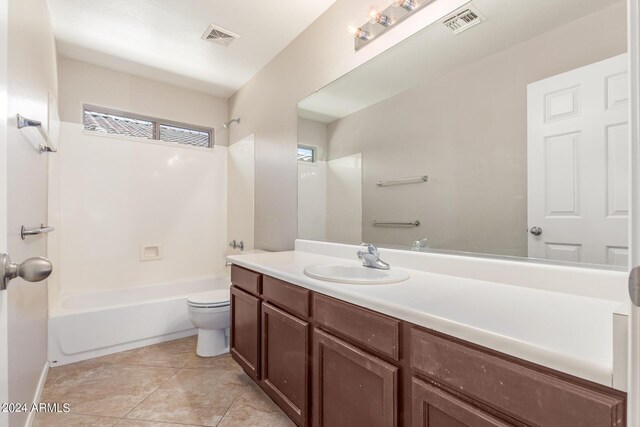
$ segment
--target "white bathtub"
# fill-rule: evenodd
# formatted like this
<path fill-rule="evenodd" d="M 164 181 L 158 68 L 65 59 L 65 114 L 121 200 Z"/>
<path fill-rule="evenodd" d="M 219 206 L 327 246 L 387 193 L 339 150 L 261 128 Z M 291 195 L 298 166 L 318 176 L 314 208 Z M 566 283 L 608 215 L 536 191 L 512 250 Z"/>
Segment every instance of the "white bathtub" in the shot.
<path fill-rule="evenodd" d="M 58 302 L 51 310 L 49 320 L 49 362 L 51 366 L 57 366 L 196 334 L 195 330 L 189 319 L 186 300 L 189 295 L 216 289 L 228 289 L 230 285 L 229 278 L 211 278 L 181 282 L 140 286 L 129 288 L 61 295 Z"/>

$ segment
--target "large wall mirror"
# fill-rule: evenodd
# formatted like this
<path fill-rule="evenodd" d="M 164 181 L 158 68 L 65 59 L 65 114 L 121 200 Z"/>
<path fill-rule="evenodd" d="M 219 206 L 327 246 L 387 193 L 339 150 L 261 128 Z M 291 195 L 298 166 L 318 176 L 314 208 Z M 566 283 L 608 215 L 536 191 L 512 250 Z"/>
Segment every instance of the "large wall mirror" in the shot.
<path fill-rule="evenodd" d="M 616 266 L 627 264 L 628 194 L 628 96 L 626 47 L 626 2 L 622 0 L 573 0 L 551 1 L 473 0 L 455 12 L 473 22 L 456 29 L 443 24 L 450 14 L 298 103 L 298 223 L 298 238 L 358 244 L 363 241 L 385 246 L 427 251 L 448 251 Z"/>

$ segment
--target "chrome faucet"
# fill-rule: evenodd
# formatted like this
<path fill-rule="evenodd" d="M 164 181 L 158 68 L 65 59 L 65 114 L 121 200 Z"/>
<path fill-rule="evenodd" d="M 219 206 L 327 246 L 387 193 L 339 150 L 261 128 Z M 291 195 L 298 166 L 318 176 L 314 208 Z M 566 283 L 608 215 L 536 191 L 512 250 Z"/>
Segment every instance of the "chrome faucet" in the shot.
<path fill-rule="evenodd" d="M 363 263 L 363 266 L 371 268 L 386 270 L 390 269 L 389 264 L 379 259 L 379 252 L 376 246 L 369 244 L 363 243 L 362 246 L 368 249 L 365 251 L 358 251 L 357 254 L 359 259 L 362 259 Z"/>
<path fill-rule="evenodd" d="M 418 240 L 413 242 L 411 249 L 411 250 L 415 251 L 419 251 L 423 249 L 428 247 L 428 242 L 427 238 L 422 238 L 424 239 Z"/>

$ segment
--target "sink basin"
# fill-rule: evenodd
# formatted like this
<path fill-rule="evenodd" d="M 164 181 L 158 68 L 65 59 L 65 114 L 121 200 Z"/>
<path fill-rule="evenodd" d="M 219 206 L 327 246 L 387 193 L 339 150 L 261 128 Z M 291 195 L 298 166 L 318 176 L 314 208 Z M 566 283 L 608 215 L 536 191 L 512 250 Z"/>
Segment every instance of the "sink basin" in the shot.
<path fill-rule="evenodd" d="M 353 284 L 388 284 L 400 282 L 408 279 L 409 275 L 401 270 L 393 269 L 387 270 L 383 270 L 353 265 L 333 265 L 320 264 L 308 266 L 304 270 L 305 275 L 320 280 L 338 283 Z"/>

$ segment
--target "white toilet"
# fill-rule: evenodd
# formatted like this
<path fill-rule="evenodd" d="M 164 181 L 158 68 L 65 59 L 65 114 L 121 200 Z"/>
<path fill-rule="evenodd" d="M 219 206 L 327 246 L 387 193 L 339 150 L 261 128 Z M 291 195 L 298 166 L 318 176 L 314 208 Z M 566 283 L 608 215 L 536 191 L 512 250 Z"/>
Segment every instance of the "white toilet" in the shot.
<path fill-rule="evenodd" d="M 205 357 L 210 357 L 219 355 L 229 351 L 228 340 L 230 321 L 230 289 L 224 289 L 205 292 L 192 295 L 188 297 L 188 307 L 190 319 L 194 326 L 198 328 L 198 335 L 196 352 L 198 356 Z"/>

